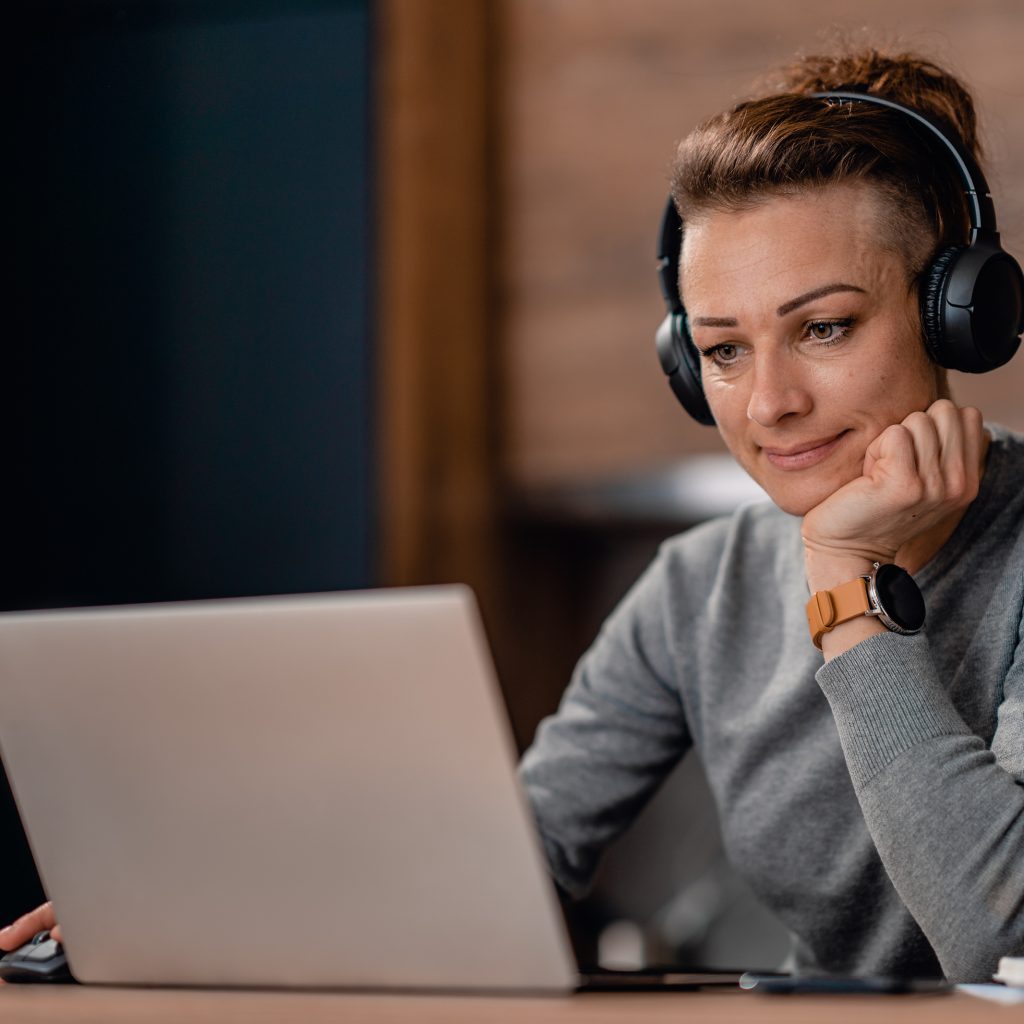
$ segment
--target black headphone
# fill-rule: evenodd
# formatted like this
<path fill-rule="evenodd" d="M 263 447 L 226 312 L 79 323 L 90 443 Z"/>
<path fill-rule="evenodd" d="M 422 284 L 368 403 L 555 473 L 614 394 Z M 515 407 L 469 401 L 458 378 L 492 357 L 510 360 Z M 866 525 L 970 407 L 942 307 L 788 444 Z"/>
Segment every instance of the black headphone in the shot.
<path fill-rule="evenodd" d="M 1016 354 L 1024 326 L 1024 276 L 1017 261 L 1001 248 L 994 209 L 987 183 L 975 160 L 957 140 L 948 136 L 936 122 L 917 111 L 873 94 L 844 91 L 812 93 L 813 98 L 869 103 L 895 110 L 927 129 L 951 156 L 965 187 L 970 223 L 969 243 L 939 248 L 921 277 L 920 305 L 925 345 L 931 359 L 943 367 L 971 373 L 987 372 L 1005 364 Z M 665 208 L 658 243 L 658 277 L 668 313 L 657 332 L 656 343 L 660 363 L 679 402 L 694 419 L 705 425 L 715 424 L 701 382 L 700 355 L 692 341 L 678 281 L 683 225 L 671 196 Z"/>

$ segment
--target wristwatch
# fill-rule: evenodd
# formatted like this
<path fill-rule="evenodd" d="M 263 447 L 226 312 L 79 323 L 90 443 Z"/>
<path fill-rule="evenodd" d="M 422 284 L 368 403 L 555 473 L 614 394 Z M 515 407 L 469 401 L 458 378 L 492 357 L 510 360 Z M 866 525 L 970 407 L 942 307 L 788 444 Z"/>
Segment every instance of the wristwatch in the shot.
<path fill-rule="evenodd" d="M 874 562 L 871 574 L 860 576 L 835 588 L 816 592 L 805 607 L 812 640 L 820 651 L 822 636 L 842 623 L 863 615 L 874 616 L 889 630 L 904 635 L 911 635 L 921 631 L 925 620 L 925 605 L 920 589 L 909 573 L 895 564 Z"/>

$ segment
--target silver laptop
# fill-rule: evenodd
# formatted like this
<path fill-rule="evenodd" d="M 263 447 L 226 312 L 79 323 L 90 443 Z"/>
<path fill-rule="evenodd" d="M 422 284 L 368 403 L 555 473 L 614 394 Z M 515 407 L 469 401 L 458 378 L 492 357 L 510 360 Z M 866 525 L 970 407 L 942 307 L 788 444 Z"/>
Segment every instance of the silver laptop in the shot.
<path fill-rule="evenodd" d="M 84 982 L 249 986 L 570 990 L 579 979 L 556 898 L 514 770 L 516 754 L 471 591 L 457 586 L 406 590 L 0 615 L 0 747 L 45 888 L 54 901 L 73 974 Z"/>

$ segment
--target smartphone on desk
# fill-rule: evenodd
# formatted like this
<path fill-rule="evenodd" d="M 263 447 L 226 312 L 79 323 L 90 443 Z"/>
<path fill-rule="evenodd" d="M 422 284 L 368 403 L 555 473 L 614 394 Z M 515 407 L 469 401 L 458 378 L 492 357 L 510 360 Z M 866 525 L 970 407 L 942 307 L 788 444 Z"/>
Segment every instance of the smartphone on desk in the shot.
<path fill-rule="evenodd" d="M 802 976 L 763 974 L 748 972 L 739 977 L 739 985 L 744 990 L 774 994 L 797 994 L 802 993 L 825 994 L 888 994 L 943 993 L 952 991 L 952 984 L 941 979 L 932 979 L 885 977 Z"/>

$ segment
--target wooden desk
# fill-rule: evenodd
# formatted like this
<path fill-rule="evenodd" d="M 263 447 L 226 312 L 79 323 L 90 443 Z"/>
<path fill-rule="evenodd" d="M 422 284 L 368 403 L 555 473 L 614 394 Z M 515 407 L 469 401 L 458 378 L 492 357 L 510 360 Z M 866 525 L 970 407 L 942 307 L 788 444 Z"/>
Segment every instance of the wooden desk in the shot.
<path fill-rule="evenodd" d="M 769 996 L 733 991 L 715 992 L 624 994 L 599 993 L 558 998 L 361 995 L 345 994 L 114 989 L 94 987 L 7 986 L 0 987 L 0 1024 L 58 1024 L 178 1024 L 182 1022 L 245 1024 L 314 1024 L 415 1022 L 419 1024 L 541 1024 L 625 1022 L 629 1024 L 737 1024 L 742 1021 L 763 1024 L 970 1024 L 1024 1021 L 1024 1006 L 1004 1007 L 963 995 L 865 996 Z"/>

